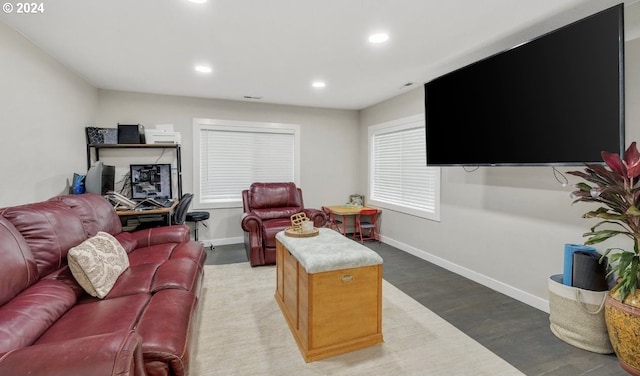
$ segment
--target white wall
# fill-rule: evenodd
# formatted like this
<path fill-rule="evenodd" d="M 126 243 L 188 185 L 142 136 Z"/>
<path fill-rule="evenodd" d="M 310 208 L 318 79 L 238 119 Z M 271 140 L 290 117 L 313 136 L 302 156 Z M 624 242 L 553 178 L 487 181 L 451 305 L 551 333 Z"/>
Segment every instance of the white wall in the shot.
<path fill-rule="evenodd" d="M 192 153 L 193 118 L 225 119 L 258 122 L 292 123 L 300 125 L 301 139 L 301 186 L 306 207 L 319 208 L 323 205 L 341 204 L 359 187 L 358 174 L 359 165 L 357 140 L 359 136 L 358 112 L 354 111 L 322 109 L 254 103 L 249 102 L 194 98 L 99 90 L 96 123 L 103 127 L 116 127 L 118 123 L 142 124 L 147 128 L 153 128 L 157 124 L 171 123 L 182 136 L 183 192 L 194 192 Z M 243 233 L 240 226 L 241 208 L 212 210 L 208 228 L 200 227 L 199 238 L 214 245 L 241 242 Z M 126 172 L 129 163 L 152 163 L 160 154 L 158 150 L 142 153 L 130 151 L 101 152 L 101 159 L 110 164 L 116 165 L 118 177 Z M 172 163 L 173 155 L 167 153 L 159 163 Z"/>
<path fill-rule="evenodd" d="M 0 139 L 0 166 L 2 193 L 0 197 L 0 207 L 43 200 L 67 191 L 67 185 L 72 179 L 74 172 L 85 173 L 86 168 L 84 127 L 93 121 L 97 102 L 97 90 L 59 64 L 5 24 L 0 22 L 0 71 L 2 75 L 0 87 L 0 111 L 2 135 Z"/>
<path fill-rule="evenodd" d="M 382 215 L 382 233 L 385 241 L 418 256 L 477 281 L 540 309 L 548 311 L 547 279 L 551 274 L 562 274 L 564 243 L 583 243 L 582 235 L 593 223 L 580 217 L 589 209 L 582 204 L 571 205 L 570 191 L 578 179 L 566 174 L 570 184 L 563 188 L 556 180 L 550 167 L 483 167 L 469 173 L 460 167 L 441 168 L 441 222 L 435 222 L 387 210 Z M 361 114 L 361 142 L 360 159 L 363 167 L 367 162 L 366 129 L 372 125 L 425 112 L 422 87 L 364 110 Z M 640 102 L 640 39 L 626 44 L 626 144 L 639 139 Z M 361 191 L 366 189 L 367 175 L 361 176 Z M 559 168 L 563 172 L 582 168 Z"/>

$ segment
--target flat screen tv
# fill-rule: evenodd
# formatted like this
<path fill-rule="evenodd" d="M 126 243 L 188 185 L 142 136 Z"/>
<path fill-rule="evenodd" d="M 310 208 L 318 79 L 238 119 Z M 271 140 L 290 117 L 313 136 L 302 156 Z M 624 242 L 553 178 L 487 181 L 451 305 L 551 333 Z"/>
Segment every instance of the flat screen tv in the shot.
<path fill-rule="evenodd" d="M 171 164 L 130 164 L 130 172 L 132 199 L 144 199 L 148 198 L 169 199 L 173 198 L 172 193 Z"/>
<path fill-rule="evenodd" d="M 564 165 L 581 165 L 585 163 L 602 163 L 601 151 L 624 153 L 624 50 L 623 5 L 620 4 L 541 36 L 535 39 L 446 74 L 424 84 L 427 165 L 435 166 Z"/>

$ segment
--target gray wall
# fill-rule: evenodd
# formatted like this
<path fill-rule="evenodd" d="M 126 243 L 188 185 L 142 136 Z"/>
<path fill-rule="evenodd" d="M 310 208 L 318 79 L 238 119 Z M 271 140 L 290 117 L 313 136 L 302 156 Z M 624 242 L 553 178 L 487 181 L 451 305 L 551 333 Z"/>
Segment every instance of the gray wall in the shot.
<path fill-rule="evenodd" d="M 0 22 L 0 69 L 2 73 L 0 88 L 0 114 L 2 135 L 0 139 L 0 171 L 2 175 L 2 193 L 0 197 L 0 207 L 46 199 L 54 195 L 67 191 L 67 180 L 71 181 L 74 172 L 86 172 L 84 127 L 94 121 L 97 104 L 97 90 L 40 50 L 4 23 Z"/>

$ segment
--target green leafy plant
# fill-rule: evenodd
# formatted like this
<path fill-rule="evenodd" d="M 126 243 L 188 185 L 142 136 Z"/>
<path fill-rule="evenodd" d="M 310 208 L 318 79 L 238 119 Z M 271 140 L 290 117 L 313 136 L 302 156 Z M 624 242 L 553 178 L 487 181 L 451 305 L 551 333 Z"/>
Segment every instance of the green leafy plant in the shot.
<path fill-rule="evenodd" d="M 588 237 L 585 245 L 592 245 L 597 244 L 619 235 L 629 236 L 633 243 L 633 251 L 616 247 L 606 249 L 603 258 L 607 257 L 612 268 L 608 274 L 615 273 L 618 282 L 611 292 L 619 291 L 621 302 L 629 295 L 634 295 L 638 284 L 638 270 L 640 258 L 639 248 L 640 230 L 640 170 L 640 154 L 634 141 L 626 150 L 623 159 L 617 154 L 602 151 L 601 155 L 606 165 L 592 164 L 586 164 L 584 171 L 572 171 L 567 173 L 579 177 L 587 181 L 576 184 L 576 189 L 572 194 L 576 198 L 573 203 L 580 202 L 590 202 L 604 205 L 584 214 L 582 218 L 595 218 L 602 219 L 582 235 Z"/>

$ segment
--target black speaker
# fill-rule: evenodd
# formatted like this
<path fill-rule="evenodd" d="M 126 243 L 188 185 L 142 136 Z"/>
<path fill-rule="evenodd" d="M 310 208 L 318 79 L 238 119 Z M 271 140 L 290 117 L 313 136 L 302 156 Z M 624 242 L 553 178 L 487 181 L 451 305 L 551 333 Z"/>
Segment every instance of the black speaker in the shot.
<path fill-rule="evenodd" d="M 599 261 L 602 255 L 597 252 L 583 251 L 575 251 L 573 255 L 572 286 L 593 291 L 604 291 L 608 290 L 607 275 L 607 259 L 605 258 L 601 264 Z"/>
<path fill-rule="evenodd" d="M 145 144 L 144 133 L 144 126 L 140 124 L 122 124 L 118 123 L 118 144 Z"/>

